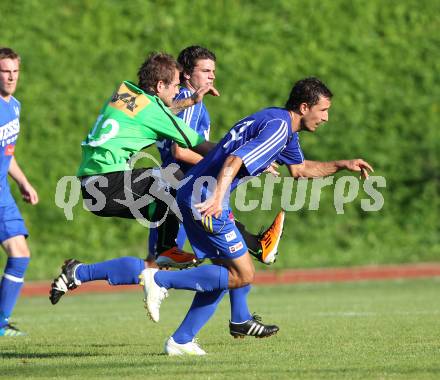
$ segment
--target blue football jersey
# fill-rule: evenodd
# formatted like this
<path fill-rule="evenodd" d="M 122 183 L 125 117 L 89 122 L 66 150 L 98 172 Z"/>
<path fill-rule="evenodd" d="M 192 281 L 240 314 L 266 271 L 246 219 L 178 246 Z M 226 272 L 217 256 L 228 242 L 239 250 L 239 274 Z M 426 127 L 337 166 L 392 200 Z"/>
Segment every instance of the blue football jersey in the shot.
<path fill-rule="evenodd" d="M 206 107 L 202 101 L 188 108 L 176 116 L 181 117 L 189 127 L 205 138 L 205 140 L 209 140 L 210 128 L 210 117 Z M 166 139 L 162 139 L 162 140 L 155 142 L 161 156 L 162 164 L 164 167 L 172 163 L 178 163 L 181 169 L 184 173 L 191 168 L 192 165 L 187 164 L 180 161 L 176 161 L 172 155 L 171 148 L 173 141 Z M 174 100 L 181 100 L 190 97 L 192 94 L 189 89 L 181 86 L 179 93 Z"/>
<path fill-rule="evenodd" d="M 7 178 L 10 162 L 14 154 L 15 146 L 18 136 L 20 128 L 19 119 L 21 106 L 19 101 L 12 96 L 11 96 L 8 102 L 0 97 L 0 206 L 4 206 L 14 201 L 11 195 Z"/>
<path fill-rule="evenodd" d="M 179 199 L 188 201 L 195 181 L 201 177 L 212 177 L 216 179 L 226 159 L 229 155 L 239 156 L 243 161 L 243 165 L 236 177 L 231 184 L 231 191 L 235 189 L 240 180 L 247 176 L 258 176 L 272 163 L 276 161 L 281 164 L 301 164 L 305 159 L 299 143 L 298 132 L 292 132 L 291 118 L 288 111 L 282 108 L 273 107 L 264 109 L 245 118 L 236 123 L 212 151 L 200 162 L 187 173 L 186 177 L 191 179 L 184 185 L 179 193 Z M 208 196 L 209 190 L 206 182 L 202 191 L 202 200 Z"/>

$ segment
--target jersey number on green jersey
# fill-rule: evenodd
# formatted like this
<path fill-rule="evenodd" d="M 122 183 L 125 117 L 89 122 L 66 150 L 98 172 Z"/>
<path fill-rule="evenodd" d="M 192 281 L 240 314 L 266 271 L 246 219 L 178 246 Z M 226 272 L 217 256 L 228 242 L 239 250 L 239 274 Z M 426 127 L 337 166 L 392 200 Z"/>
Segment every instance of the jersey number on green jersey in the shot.
<path fill-rule="evenodd" d="M 87 137 L 87 141 L 83 141 L 82 145 L 88 145 L 94 147 L 100 146 L 113 137 L 118 133 L 120 125 L 117 120 L 113 119 L 107 119 L 102 123 L 103 114 L 99 115 L 95 124 L 93 128 Z"/>

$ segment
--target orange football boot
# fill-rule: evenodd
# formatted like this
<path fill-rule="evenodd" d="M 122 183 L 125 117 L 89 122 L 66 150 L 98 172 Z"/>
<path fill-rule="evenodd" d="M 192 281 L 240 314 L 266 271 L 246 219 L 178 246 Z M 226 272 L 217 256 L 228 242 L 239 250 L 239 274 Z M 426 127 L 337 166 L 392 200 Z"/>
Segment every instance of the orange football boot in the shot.
<path fill-rule="evenodd" d="M 159 254 L 156 260 L 156 264 L 161 268 L 175 268 L 182 269 L 197 265 L 199 262 L 196 257 L 193 253 L 189 253 L 179 249 L 177 246 L 175 246 Z"/>
<path fill-rule="evenodd" d="M 256 256 L 259 260 L 268 265 L 274 263 L 278 254 L 278 247 L 283 231 L 285 216 L 285 211 L 281 210 L 277 215 L 272 224 L 266 231 L 262 233 L 259 239 L 261 246 L 261 250 L 258 256 Z"/>

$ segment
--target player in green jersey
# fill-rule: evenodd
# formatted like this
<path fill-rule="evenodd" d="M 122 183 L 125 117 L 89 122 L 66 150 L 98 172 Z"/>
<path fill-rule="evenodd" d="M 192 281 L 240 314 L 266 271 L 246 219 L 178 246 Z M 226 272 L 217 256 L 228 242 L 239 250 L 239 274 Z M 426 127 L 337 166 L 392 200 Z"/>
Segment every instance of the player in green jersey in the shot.
<path fill-rule="evenodd" d="M 147 92 L 129 81 L 124 81 L 103 107 L 93 128 L 82 145 L 82 161 L 77 175 L 81 177 L 120 171 L 131 170 L 128 163 L 132 155 L 136 154 L 144 148 L 156 142 L 158 138 L 170 138 L 181 146 L 199 151 L 198 145 L 202 144 L 206 141 L 186 125 L 181 119 L 174 116 L 166 106 L 171 104 L 165 96 L 162 100 L 160 95 Z"/>
<path fill-rule="evenodd" d="M 94 126 L 82 144 L 82 161 L 77 175 L 81 180 L 83 197 L 90 211 L 97 215 L 107 217 L 139 218 L 152 219 L 154 214 L 158 221 L 167 213 L 169 202 L 163 201 L 153 202 L 153 198 L 149 196 L 155 178 L 153 169 L 132 169 L 129 164 L 131 158 L 144 148 L 155 143 L 159 138 L 168 138 L 185 148 L 189 148 L 204 155 L 212 146 L 190 128 L 179 118 L 175 117 L 168 107 L 177 112 L 200 101 L 206 93 L 219 95 L 213 86 L 204 86 L 192 97 L 176 104 L 172 102 L 179 89 L 179 80 L 180 66 L 172 57 L 165 54 L 151 54 L 139 70 L 139 85 L 126 81 L 122 82 L 103 107 Z M 158 228 L 163 243 L 160 252 L 175 248 L 172 230 L 177 230 L 178 221 L 175 215 L 170 214 L 163 225 Z M 185 254 L 181 252 L 183 260 L 191 262 L 194 256 Z M 143 202 L 143 207 L 138 205 Z M 130 190 L 127 194 L 127 186 Z"/>

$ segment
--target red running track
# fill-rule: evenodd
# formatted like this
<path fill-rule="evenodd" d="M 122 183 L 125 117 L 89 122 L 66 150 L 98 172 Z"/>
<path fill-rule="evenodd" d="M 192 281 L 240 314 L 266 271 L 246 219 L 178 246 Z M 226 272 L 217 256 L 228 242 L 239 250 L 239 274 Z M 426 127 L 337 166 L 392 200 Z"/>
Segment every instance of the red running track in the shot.
<path fill-rule="evenodd" d="M 426 263 L 422 264 L 416 264 L 373 266 L 342 268 L 309 269 L 295 270 L 291 269 L 287 270 L 276 271 L 270 270 L 257 272 L 254 284 L 259 285 L 273 285 L 303 283 L 330 282 L 367 281 L 376 280 L 403 279 L 415 278 L 440 277 L 440 263 Z M 90 293 L 122 292 L 131 291 L 139 291 L 139 287 L 135 285 L 111 286 L 105 281 L 96 281 L 84 284 L 73 292 L 73 294 Z M 26 282 L 22 290 L 22 296 L 40 296 L 49 295 L 50 282 L 46 281 L 39 282 Z"/>

